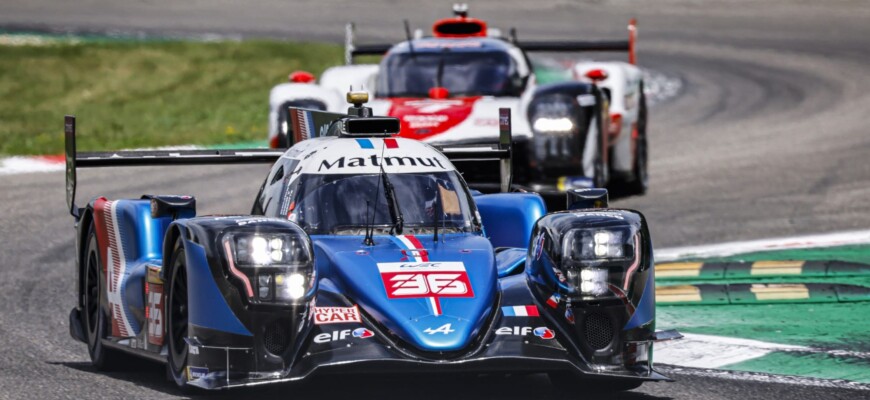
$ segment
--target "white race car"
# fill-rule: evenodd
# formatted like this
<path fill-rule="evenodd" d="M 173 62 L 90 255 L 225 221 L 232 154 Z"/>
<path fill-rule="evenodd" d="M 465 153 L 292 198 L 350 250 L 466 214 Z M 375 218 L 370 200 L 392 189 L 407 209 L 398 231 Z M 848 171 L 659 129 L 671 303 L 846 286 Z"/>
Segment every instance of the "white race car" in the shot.
<path fill-rule="evenodd" d="M 343 113 L 345 109 L 344 95 L 350 87 L 374 88 L 370 105 L 375 114 L 398 117 L 402 125 L 402 136 L 424 141 L 442 148 L 460 144 L 490 144 L 498 141 L 497 108 L 510 108 L 513 116 L 513 188 L 549 195 L 560 194 L 572 188 L 605 187 L 627 194 L 643 194 L 647 187 L 647 156 L 646 111 L 641 70 L 635 64 L 635 20 L 628 25 L 629 39 L 625 41 L 519 41 L 513 29 L 507 38 L 481 20 L 468 17 L 466 6 L 454 6 L 455 17 L 439 20 L 434 24 L 432 36 L 424 36 L 419 30 L 412 36 L 406 24 L 407 40 L 397 44 L 354 45 L 352 24 L 346 27 L 346 65 L 331 67 L 325 71 L 317 82 L 312 74 L 300 70 L 290 74 L 290 82 L 276 85 L 270 93 L 270 147 L 285 148 L 307 137 L 306 132 L 293 132 L 288 113 L 289 106 Z M 528 53 L 575 53 L 587 51 L 628 51 L 629 63 L 583 61 L 532 63 Z M 482 191 L 492 191 L 499 187 L 497 171 L 466 167 L 464 177 L 471 186 Z M 354 58 L 361 55 L 383 55 L 380 64 L 353 64 Z"/>

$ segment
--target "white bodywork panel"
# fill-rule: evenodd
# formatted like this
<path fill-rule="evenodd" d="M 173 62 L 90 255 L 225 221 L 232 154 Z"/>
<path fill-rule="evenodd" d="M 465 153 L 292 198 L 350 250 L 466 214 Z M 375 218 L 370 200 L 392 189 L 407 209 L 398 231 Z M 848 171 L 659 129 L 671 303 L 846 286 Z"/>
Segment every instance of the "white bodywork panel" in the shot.
<path fill-rule="evenodd" d="M 639 114 L 639 105 L 641 89 L 640 85 L 642 74 L 639 68 L 634 65 L 622 62 L 577 62 L 573 68 L 574 76 L 582 81 L 591 82 L 584 76 L 589 70 L 601 69 L 607 72 L 608 78 L 598 82 L 598 86 L 603 89 L 609 89 L 611 94 L 610 115 L 618 114 L 622 115 L 620 132 L 609 145 L 614 149 L 611 161 L 611 167 L 616 171 L 628 173 L 632 172 L 633 164 L 632 142 L 631 138 L 633 125 L 637 122 Z"/>

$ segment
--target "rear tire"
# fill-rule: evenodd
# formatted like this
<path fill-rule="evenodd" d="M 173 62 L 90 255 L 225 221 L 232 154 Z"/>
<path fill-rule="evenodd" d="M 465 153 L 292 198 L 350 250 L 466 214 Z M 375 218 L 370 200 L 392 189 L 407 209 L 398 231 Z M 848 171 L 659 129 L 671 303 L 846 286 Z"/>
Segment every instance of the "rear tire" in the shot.
<path fill-rule="evenodd" d="M 184 249 L 179 240 L 176 244 L 169 266 L 171 266 L 170 277 L 167 285 L 169 289 L 165 312 L 167 323 L 168 352 L 167 365 L 167 375 L 179 388 L 188 389 L 186 371 L 187 367 L 188 345 L 186 341 L 188 334 L 188 312 L 186 260 Z"/>
<path fill-rule="evenodd" d="M 568 399 L 575 398 L 587 398 L 591 394 L 606 395 L 635 389 L 641 386 L 644 381 L 624 380 L 590 379 L 585 380 L 570 372 L 551 372 L 548 375 L 552 385 L 562 398 Z"/>
<path fill-rule="evenodd" d="M 639 104 L 639 113 L 636 127 L 638 134 L 635 145 L 635 160 L 633 168 L 634 179 L 626 184 L 626 191 L 628 195 L 642 195 L 648 190 L 648 150 L 646 130 L 647 118 L 647 110 L 644 92 L 642 83 L 640 89 L 641 92 Z"/>
<path fill-rule="evenodd" d="M 85 272 L 84 277 L 84 302 L 83 307 L 85 331 L 87 339 L 88 349 L 92 364 L 99 371 L 114 371 L 122 368 L 130 358 L 115 349 L 110 349 L 103 345 L 102 340 L 108 336 L 108 329 L 109 319 L 102 307 L 106 294 L 105 281 L 102 277 L 103 266 L 100 256 L 95 229 L 92 222 L 89 229 L 87 250 L 84 261 Z"/>

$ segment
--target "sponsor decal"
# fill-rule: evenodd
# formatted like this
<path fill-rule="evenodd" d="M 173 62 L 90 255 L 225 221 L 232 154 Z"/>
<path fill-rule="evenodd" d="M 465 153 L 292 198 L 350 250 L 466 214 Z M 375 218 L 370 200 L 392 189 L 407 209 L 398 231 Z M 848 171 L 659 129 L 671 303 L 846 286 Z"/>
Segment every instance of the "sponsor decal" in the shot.
<path fill-rule="evenodd" d="M 353 329 L 352 336 L 356 338 L 367 338 L 372 337 L 375 335 L 372 331 L 365 328 L 358 328 L 354 330 Z"/>
<path fill-rule="evenodd" d="M 533 332 L 535 336 L 537 336 L 543 339 L 548 340 L 553 339 L 555 336 L 555 332 L 552 330 L 548 328 L 544 327 L 537 327 L 539 328 L 535 328 Z"/>
<path fill-rule="evenodd" d="M 360 313 L 357 304 L 352 307 L 314 307 L 314 321 L 317 325 L 337 323 L 362 323 Z"/>
<path fill-rule="evenodd" d="M 148 330 L 148 343 L 158 346 L 162 346 L 164 339 L 164 318 L 163 311 L 164 307 L 163 302 L 163 284 L 146 283 L 148 289 L 147 294 L 147 302 L 146 315 Z"/>
<path fill-rule="evenodd" d="M 552 308 L 557 308 L 560 301 L 561 297 L 559 293 L 554 293 L 546 302 L 546 304 Z"/>
<path fill-rule="evenodd" d="M 383 268 L 378 264 L 388 295 L 396 289 L 410 289 L 407 285 L 417 285 L 420 294 L 413 297 L 429 297 L 429 302 L 433 315 L 437 316 L 442 314 L 440 302 L 441 297 L 462 297 L 475 297 L 463 263 L 459 262 L 438 262 L 430 263 L 428 252 L 414 235 L 397 235 L 390 238 L 402 252 L 405 263 L 384 263 Z M 432 276 L 433 281 L 430 285 L 428 276 L 404 277 L 412 279 L 410 283 L 390 282 L 384 276 L 385 271 L 387 274 L 402 272 L 406 274 L 418 270 L 428 273 L 436 273 Z M 446 288 L 442 287 L 443 279 L 452 275 L 443 275 L 458 272 L 459 276 Z M 425 284 L 426 292 L 432 294 L 427 296 L 422 293 Z M 467 293 L 462 293 L 462 287 L 467 289 Z M 433 294 L 432 285 L 436 288 Z M 391 287 L 396 284 L 402 287 Z"/>
<path fill-rule="evenodd" d="M 339 330 L 326 333 L 321 333 L 315 336 L 313 340 L 316 343 L 321 344 L 335 341 L 344 340 L 350 337 L 364 339 L 369 338 L 374 336 L 374 332 L 365 328 L 357 328 L 352 330 L 351 329 Z"/>
<path fill-rule="evenodd" d="M 203 367 L 197 367 L 187 366 L 187 375 L 188 381 L 190 381 L 198 379 L 203 378 L 207 375 L 209 370 Z"/>
<path fill-rule="evenodd" d="M 435 329 L 429 328 L 425 329 L 423 332 L 429 334 L 429 335 L 433 335 L 437 333 L 441 333 L 445 335 L 447 335 L 453 332 L 455 332 L 456 331 L 450 328 L 452 328 L 452 324 L 451 323 L 447 323 Z"/>
<path fill-rule="evenodd" d="M 485 126 L 489 127 L 494 126 L 500 126 L 500 122 L 499 119 L 495 118 L 476 118 L 474 121 L 474 125 L 479 126 Z"/>
<path fill-rule="evenodd" d="M 549 340 L 555 338 L 555 331 L 545 327 L 540 327 L 534 328 L 526 326 L 514 326 L 512 327 L 501 327 L 496 330 L 495 334 L 497 335 L 524 336 L 533 335 L 545 340 Z"/>
<path fill-rule="evenodd" d="M 472 113 L 475 102 L 481 97 L 467 97 L 469 98 L 440 100 L 430 99 L 393 99 L 387 115 L 399 118 L 401 125 L 400 136 L 421 140 L 444 133 L 466 120 Z"/>
<path fill-rule="evenodd" d="M 537 306 L 533 305 L 523 305 L 519 306 L 506 306 L 501 308 L 503 316 L 518 317 L 536 317 L 540 316 Z"/>
<path fill-rule="evenodd" d="M 333 160 L 323 160 L 317 170 L 318 172 L 351 168 L 380 167 L 382 162 L 384 166 L 393 167 L 419 167 L 438 168 L 442 170 L 447 170 L 439 158 L 435 157 L 388 156 L 382 157 L 376 155 L 372 155 L 368 157 L 350 157 L 342 156 Z"/>
<path fill-rule="evenodd" d="M 395 262 L 377 264 L 388 298 L 393 299 L 422 298 L 429 298 L 434 316 L 441 315 L 440 298 L 470 298 L 475 296 L 463 262 Z"/>
<path fill-rule="evenodd" d="M 402 117 L 402 121 L 406 123 L 411 129 L 435 128 L 450 119 L 445 115 L 406 115 Z"/>

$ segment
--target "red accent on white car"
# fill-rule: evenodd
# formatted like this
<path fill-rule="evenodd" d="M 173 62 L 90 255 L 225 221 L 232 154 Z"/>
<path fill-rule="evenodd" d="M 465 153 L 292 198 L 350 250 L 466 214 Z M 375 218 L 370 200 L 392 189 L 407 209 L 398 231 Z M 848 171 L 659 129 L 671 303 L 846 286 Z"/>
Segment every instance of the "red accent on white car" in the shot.
<path fill-rule="evenodd" d="M 307 71 L 293 71 L 288 77 L 289 81 L 293 83 L 311 83 L 315 81 L 315 76 Z"/>
<path fill-rule="evenodd" d="M 451 99 L 429 99 L 403 98 L 391 99 L 391 105 L 387 115 L 399 118 L 401 123 L 400 136 L 420 140 L 443 133 L 461 123 L 471 115 L 475 103 L 481 97 L 466 97 Z"/>
<path fill-rule="evenodd" d="M 622 124 L 622 115 L 618 113 L 613 113 L 610 117 L 610 122 L 608 131 L 610 136 L 611 141 L 618 137 L 620 133 Z"/>
<path fill-rule="evenodd" d="M 586 72 L 585 76 L 594 82 L 598 82 L 604 80 L 608 78 L 608 74 L 605 70 L 601 69 L 593 69 Z"/>

